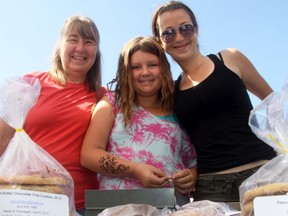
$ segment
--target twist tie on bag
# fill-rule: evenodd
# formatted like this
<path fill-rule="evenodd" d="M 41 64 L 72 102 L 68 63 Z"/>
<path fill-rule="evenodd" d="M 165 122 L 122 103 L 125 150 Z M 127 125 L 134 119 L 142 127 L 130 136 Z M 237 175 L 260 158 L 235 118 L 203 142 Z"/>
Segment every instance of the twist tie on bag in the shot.
<path fill-rule="evenodd" d="M 22 128 L 16 128 L 16 130 L 15 128 L 16 132 L 24 132 L 24 129 Z"/>
<path fill-rule="evenodd" d="M 278 145 L 283 152 L 287 154 L 288 154 L 288 151 L 286 147 L 285 149 L 285 146 L 281 143 L 270 133 L 269 135 L 268 133 L 269 138 L 277 145 Z"/>

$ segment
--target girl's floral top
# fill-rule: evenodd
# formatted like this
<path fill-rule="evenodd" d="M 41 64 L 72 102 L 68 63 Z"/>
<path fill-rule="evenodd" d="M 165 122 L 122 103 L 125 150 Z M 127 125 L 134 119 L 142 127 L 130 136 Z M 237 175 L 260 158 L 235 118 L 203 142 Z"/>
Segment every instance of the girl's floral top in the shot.
<path fill-rule="evenodd" d="M 109 142 L 107 146 L 107 150 L 116 156 L 139 163 L 145 163 L 159 168 L 169 176 L 176 172 L 186 168 L 190 168 L 196 165 L 196 155 L 195 150 L 188 137 L 176 122 L 174 117 L 174 123 L 171 119 L 171 115 L 167 117 L 163 116 L 161 118 L 146 111 L 141 107 L 133 107 L 133 113 L 130 125 L 129 123 L 125 129 L 123 122 L 123 116 L 114 105 L 115 98 L 113 92 L 106 93 L 114 107 L 115 116 L 116 114 L 114 125 L 111 132 Z M 131 178 L 119 178 L 104 176 L 100 175 L 100 189 L 110 189 L 114 190 L 123 189 L 131 189 L 144 188 L 137 179 Z"/>

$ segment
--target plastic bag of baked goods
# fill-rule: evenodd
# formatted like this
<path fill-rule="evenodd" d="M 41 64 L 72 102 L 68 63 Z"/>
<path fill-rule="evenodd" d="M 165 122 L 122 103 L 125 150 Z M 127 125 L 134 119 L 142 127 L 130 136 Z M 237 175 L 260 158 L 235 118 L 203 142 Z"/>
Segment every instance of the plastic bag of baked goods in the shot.
<path fill-rule="evenodd" d="M 264 165 L 254 174 L 245 180 L 241 185 L 239 189 L 239 192 L 241 204 L 241 211 L 243 216 L 247 216 L 254 215 L 254 204 L 253 202 L 254 198 L 261 196 L 282 195 L 288 193 L 288 117 L 288 81 L 279 92 L 273 92 L 255 108 L 251 112 L 249 120 L 249 124 L 253 132 L 261 139 L 277 151 L 277 156 Z"/>
<path fill-rule="evenodd" d="M 213 202 L 208 200 L 200 200 L 202 201 L 197 201 L 191 202 L 182 206 L 170 215 L 171 216 L 224 216 L 231 215 L 236 216 L 240 215 L 239 211 L 231 207 L 224 203 Z"/>
<path fill-rule="evenodd" d="M 57 215 L 66 216 L 71 215 L 75 216 L 80 215 L 75 211 L 74 200 L 74 184 L 72 178 L 65 168 L 44 150 L 34 142 L 30 138 L 23 129 L 26 116 L 30 109 L 36 102 L 40 93 L 41 86 L 37 79 L 24 77 L 18 77 L 5 80 L 0 87 L 0 118 L 17 130 L 0 159 L 0 198 L 1 202 L 0 209 L 0 213 L 6 213 L 12 216 L 17 215 Z"/>
<path fill-rule="evenodd" d="M 150 205 L 144 204 L 128 204 L 124 205 L 120 205 L 108 208 L 107 208 L 97 215 L 100 216 L 168 216 L 170 212 L 169 210 L 165 208 L 161 210 L 159 210 L 155 207 Z"/>

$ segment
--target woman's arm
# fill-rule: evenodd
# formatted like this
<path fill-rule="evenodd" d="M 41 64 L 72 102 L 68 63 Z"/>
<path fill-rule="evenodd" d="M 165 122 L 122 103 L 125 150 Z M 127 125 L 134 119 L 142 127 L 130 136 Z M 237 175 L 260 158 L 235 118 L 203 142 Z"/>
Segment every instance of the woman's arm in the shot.
<path fill-rule="evenodd" d="M 0 158 L 5 151 L 10 141 L 14 135 L 15 131 L 15 129 L 8 125 L 5 121 L 0 118 Z"/>
<path fill-rule="evenodd" d="M 231 48 L 226 50 L 221 51 L 221 53 L 223 57 L 225 65 L 237 74 L 243 81 L 246 87 L 249 91 L 260 99 L 262 100 L 266 98 L 273 90 L 269 85 L 259 73 L 249 59 L 238 50 L 236 49 Z"/>
<path fill-rule="evenodd" d="M 107 146 L 109 139 L 110 133 L 112 129 L 114 122 L 115 117 L 113 107 L 106 95 L 102 100 L 98 102 L 94 110 L 91 121 L 86 133 L 85 137 L 83 141 L 81 152 L 81 165 L 97 173 L 104 175 L 118 177 L 126 177 L 137 178 L 141 182 L 144 187 L 162 187 L 164 183 L 167 178 L 164 173 L 160 170 L 154 167 L 149 165 L 136 163 L 132 161 L 122 159 L 106 151 Z"/>

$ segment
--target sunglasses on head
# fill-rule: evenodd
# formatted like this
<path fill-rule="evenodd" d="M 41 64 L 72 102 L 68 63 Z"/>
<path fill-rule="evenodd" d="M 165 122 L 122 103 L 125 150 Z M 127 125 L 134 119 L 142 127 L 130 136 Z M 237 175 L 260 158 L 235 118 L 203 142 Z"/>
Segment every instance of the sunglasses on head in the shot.
<path fill-rule="evenodd" d="M 183 24 L 179 26 L 178 25 L 178 30 L 181 35 L 186 38 L 192 37 L 194 35 L 195 29 L 194 25 L 190 24 Z M 161 37 L 164 42 L 168 44 L 174 41 L 176 37 L 177 31 L 177 30 L 173 28 L 169 28 L 162 32 Z"/>

